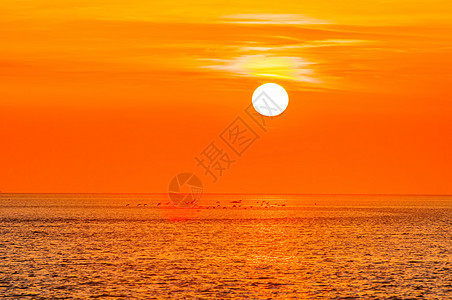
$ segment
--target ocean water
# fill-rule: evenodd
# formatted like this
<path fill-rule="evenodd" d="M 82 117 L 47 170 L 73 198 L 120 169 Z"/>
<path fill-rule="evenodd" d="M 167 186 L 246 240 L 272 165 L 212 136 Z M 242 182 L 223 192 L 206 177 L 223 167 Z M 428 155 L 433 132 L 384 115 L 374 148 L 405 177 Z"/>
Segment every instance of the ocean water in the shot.
<path fill-rule="evenodd" d="M 78 195 L 0 194 L 0 298 L 11 299 L 242 299 L 452 299 L 452 196 L 357 196 L 205 195 L 199 204 L 201 209 L 170 209 L 166 195 Z"/>

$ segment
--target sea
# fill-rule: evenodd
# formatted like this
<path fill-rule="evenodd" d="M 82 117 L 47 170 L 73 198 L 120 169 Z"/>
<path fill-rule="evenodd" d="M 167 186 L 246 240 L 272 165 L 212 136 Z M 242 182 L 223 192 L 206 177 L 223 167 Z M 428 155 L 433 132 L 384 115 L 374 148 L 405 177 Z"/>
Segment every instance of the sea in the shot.
<path fill-rule="evenodd" d="M 194 208 L 174 208 L 166 194 L 2 194 L 0 196 L 0 299 L 9 299 L 452 299 L 452 196 L 406 195 L 311 195 L 205 194 Z"/>

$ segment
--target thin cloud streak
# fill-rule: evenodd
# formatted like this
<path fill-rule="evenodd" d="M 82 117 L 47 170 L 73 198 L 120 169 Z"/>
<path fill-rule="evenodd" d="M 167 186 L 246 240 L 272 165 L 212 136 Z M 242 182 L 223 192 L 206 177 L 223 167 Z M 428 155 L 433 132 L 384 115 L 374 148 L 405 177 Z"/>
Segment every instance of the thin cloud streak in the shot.
<path fill-rule="evenodd" d="M 314 77 L 314 71 L 309 67 L 315 63 L 309 62 L 300 57 L 280 56 L 276 56 L 257 54 L 259 55 L 245 55 L 228 59 L 201 59 L 201 61 L 206 61 L 214 64 L 200 67 L 220 71 L 228 72 L 232 76 L 261 77 L 273 77 L 279 79 L 316 84 L 322 83 L 319 79 Z"/>
<path fill-rule="evenodd" d="M 221 17 L 223 23 L 248 24 L 261 24 L 284 25 L 310 25 L 331 24 L 331 21 L 323 20 L 302 15 L 298 14 L 235 14 Z"/>

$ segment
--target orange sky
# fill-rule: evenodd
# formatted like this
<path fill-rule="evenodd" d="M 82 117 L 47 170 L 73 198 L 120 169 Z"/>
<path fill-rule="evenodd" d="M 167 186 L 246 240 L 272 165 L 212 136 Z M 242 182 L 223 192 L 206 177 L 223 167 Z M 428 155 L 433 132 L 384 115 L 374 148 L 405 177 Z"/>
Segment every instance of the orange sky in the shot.
<path fill-rule="evenodd" d="M 397 193 L 452 194 L 452 17 L 452 4 L 445 0 L 331 1 L 223 1 L 213 0 L 183 1 L 108 1 L 104 0 L 32 1 L 2 0 L 0 6 L 0 190 L 4 192 L 165 192 L 170 178 L 180 172 L 195 172 L 203 181 L 208 192 L 311 193 Z M 266 82 L 275 82 L 285 87 L 291 97 L 288 109 L 256 143 L 215 183 L 203 175 L 194 158 L 232 122 L 250 102 L 254 89 Z"/>

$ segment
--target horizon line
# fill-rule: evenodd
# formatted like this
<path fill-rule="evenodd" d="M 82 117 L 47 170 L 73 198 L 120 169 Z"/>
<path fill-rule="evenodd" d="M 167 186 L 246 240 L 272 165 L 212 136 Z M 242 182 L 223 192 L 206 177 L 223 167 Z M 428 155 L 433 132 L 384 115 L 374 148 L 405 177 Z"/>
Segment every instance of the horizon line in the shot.
<path fill-rule="evenodd" d="M 218 192 L 216 193 L 203 193 L 203 195 L 271 195 L 288 195 L 311 196 L 452 196 L 452 194 L 443 194 L 403 193 L 236 193 L 238 192 L 226 193 Z M 77 195 L 75 194 L 84 195 L 149 195 L 159 195 L 168 194 L 168 192 L 144 192 L 140 193 L 132 192 L 123 192 L 119 193 L 111 192 L 4 192 L 0 191 L 0 195 L 3 194 L 7 195 L 8 194 L 13 195 L 11 194 L 24 195 L 31 194 L 54 195 L 70 195 L 68 194 Z"/>

